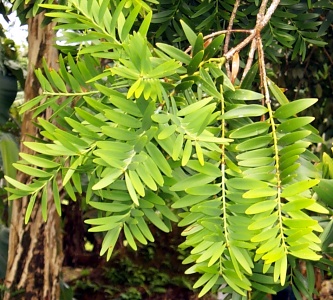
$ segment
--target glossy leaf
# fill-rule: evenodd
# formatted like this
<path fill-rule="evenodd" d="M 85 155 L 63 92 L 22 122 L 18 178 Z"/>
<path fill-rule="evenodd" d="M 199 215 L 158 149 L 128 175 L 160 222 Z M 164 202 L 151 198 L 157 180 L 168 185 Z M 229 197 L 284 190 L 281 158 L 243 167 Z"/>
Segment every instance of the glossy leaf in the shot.
<path fill-rule="evenodd" d="M 275 111 L 274 116 L 276 118 L 286 119 L 292 116 L 293 116 L 311 106 L 319 100 L 312 98 L 308 98 L 310 99 L 304 99 L 296 100 L 287 104 L 281 106 Z"/>

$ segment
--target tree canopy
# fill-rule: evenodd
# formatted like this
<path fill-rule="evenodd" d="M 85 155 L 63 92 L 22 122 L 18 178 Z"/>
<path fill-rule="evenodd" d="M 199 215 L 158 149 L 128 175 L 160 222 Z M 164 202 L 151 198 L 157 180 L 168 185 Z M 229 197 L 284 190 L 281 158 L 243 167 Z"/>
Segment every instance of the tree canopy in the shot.
<path fill-rule="evenodd" d="M 273 70 L 282 70 L 288 63 L 305 62 L 311 52 L 327 45 L 326 35 L 331 34 L 332 6 L 331 1 L 237 1 L 213 1 L 71 0 L 56 4 L 51 1 L 37 1 L 24 8 L 28 17 L 44 9 L 47 20 L 56 22 L 59 69 L 53 69 L 45 63 L 36 73 L 42 88 L 42 94 L 28 102 L 21 108 L 21 113 L 33 110 L 40 133 L 33 141 L 24 144 L 36 154 L 20 153 L 21 160 L 14 165 L 16 169 L 33 177 L 33 182 L 25 184 L 7 176 L 11 200 L 30 197 L 24 221 L 28 222 L 36 200 L 41 195 L 42 216 L 46 221 L 48 208 L 47 197 L 51 188 L 57 212 L 61 215 L 62 191 L 66 193 L 65 198 L 74 201 L 83 194 L 84 204 L 95 209 L 95 216 L 86 220 L 91 232 L 102 232 L 104 237 L 100 254 L 110 258 L 121 232 L 130 247 L 134 249 L 154 241 L 150 226 L 169 233 L 175 223 L 183 229 L 184 242 L 179 246 L 189 252 L 183 263 L 189 265 L 186 274 L 200 273 L 200 277 L 193 287 L 201 289 L 200 296 L 219 289 L 237 299 L 261 299 L 267 293 L 273 294 L 290 284 L 298 300 L 303 295 L 310 299 L 315 292 L 315 268 L 326 270 L 333 264 L 329 261 L 332 222 L 331 217 L 333 162 L 327 153 L 314 152 L 314 147 L 323 141 L 317 129 L 311 124 L 316 118 L 306 115 L 319 100 L 306 94 L 302 98 L 290 101 L 278 85 L 280 80 Z M 38 116 L 49 106 L 54 112 L 48 120 Z M 297 268 L 299 260 L 306 261 L 306 275 Z M 301 94 L 299 85 L 292 81 L 287 87 Z M 13 10 L 22 8 L 23 1 L 15 1 Z"/>

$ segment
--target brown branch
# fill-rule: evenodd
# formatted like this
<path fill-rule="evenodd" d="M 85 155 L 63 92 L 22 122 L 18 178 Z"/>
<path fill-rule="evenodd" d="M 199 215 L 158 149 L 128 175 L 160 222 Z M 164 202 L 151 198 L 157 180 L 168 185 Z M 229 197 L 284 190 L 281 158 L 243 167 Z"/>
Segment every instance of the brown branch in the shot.
<path fill-rule="evenodd" d="M 270 97 L 268 85 L 267 80 L 266 70 L 265 65 L 264 52 L 262 42 L 260 35 L 259 34 L 256 38 L 258 51 L 259 61 L 259 68 L 261 87 L 262 93 L 264 96 L 264 100 L 266 104 L 270 103 L 271 102 Z"/>
<path fill-rule="evenodd" d="M 224 54 L 224 57 L 228 60 L 233 56 L 235 52 L 238 52 L 251 42 L 254 39 L 258 36 L 262 29 L 266 26 L 275 10 L 279 4 L 280 0 L 273 0 L 270 6 L 267 10 L 265 15 L 264 16 L 260 15 L 263 13 L 261 12 L 265 10 L 268 0 L 264 0 L 260 8 L 259 15 L 257 19 L 256 25 L 253 33 L 249 35 L 249 36 L 236 46 L 228 51 L 228 52 Z"/>
<path fill-rule="evenodd" d="M 330 62 L 330 63 L 333 67 L 333 60 L 331 56 L 328 52 L 324 46 L 323 49 L 323 50 L 325 54 Z"/>
<path fill-rule="evenodd" d="M 253 39 L 251 45 L 250 50 L 248 56 L 247 62 L 242 75 L 241 83 L 242 83 L 244 79 L 251 67 L 253 62 L 255 52 L 257 48 L 257 44 L 256 39 Z"/>
<path fill-rule="evenodd" d="M 264 2 L 263 0 L 259 9 L 259 11 L 257 15 L 257 23 L 261 22 L 263 20 L 267 6 L 268 0 L 264 0 Z"/>
<path fill-rule="evenodd" d="M 230 39 L 231 35 L 231 31 L 233 26 L 234 20 L 236 16 L 238 8 L 240 4 L 240 0 L 236 0 L 234 6 L 229 22 L 226 35 L 224 47 L 224 54 L 226 54 L 228 52 Z M 228 61 L 226 64 L 226 69 L 228 77 L 230 77 L 230 67 Z"/>
<path fill-rule="evenodd" d="M 270 6 L 267 10 L 267 11 L 262 20 L 256 25 L 256 29 L 260 31 L 265 27 L 271 18 L 273 14 L 280 2 L 280 0 L 273 0 Z"/>
<path fill-rule="evenodd" d="M 228 30 L 221 30 L 210 34 L 203 37 L 204 40 L 207 40 L 216 36 L 222 35 L 223 34 L 227 34 L 228 32 Z M 230 32 L 235 33 L 247 33 L 249 34 L 254 33 L 254 30 L 240 29 L 232 29 L 234 30 L 230 30 Z M 189 53 L 191 51 L 192 47 L 193 46 L 189 46 L 185 51 L 185 53 Z"/>

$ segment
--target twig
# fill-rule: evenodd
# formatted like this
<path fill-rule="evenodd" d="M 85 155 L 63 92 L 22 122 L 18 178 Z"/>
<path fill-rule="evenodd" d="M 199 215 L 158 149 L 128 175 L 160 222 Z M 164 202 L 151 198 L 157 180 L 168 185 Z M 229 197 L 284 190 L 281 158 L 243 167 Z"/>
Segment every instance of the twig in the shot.
<path fill-rule="evenodd" d="M 257 24 L 261 22 L 263 20 L 267 6 L 268 0 L 264 0 L 264 2 L 263 0 L 259 9 L 259 11 L 257 15 L 257 22 L 256 22 Z"/>
<path fill-rule="evenodd" d="M 228 51 L 228 52 L 224 54 L 224 57 L 228 60 L 233 56 L 235 52 L 239 52 L 242 49 L 247 45 L 260 34 L 261 30 L 266 26 L 277 7 L 280 1 L 281 0 L 273 0 L 270 6 L 267 10 L 265 15 L 263 16 L 261 15 L 264 10 L 265 10 L 268 0 L 264 0 L 260 8 L 259 16 L 257 19 L 256 25 L 253 33 L 249 35 L 249 36 L 236 46 Z"/>
<path fill-rule="evenodd" d="M 333 67 L 333 60 L 331 56 L 327 51 L 325 47 L 323 47 L 323 50 L 325 54 L 330 62 L 330 63 Z"/>
<path fill-rule="evenodd" d="M 253 39 L 251 45 L 250 50 L 248 56 L 247 62 L 242 75 L 241 83 L 242 83 L 244 79 L 251 67 L 253 62 L 255 52 L 257 48 L 257 44 L 256 39 Z"/>
<path fill-rule="evenodd" d="M 261 89 L 264 96 L 264 100 L 266 104 L 270 103 L 271 102 L 270 98 L 268 85 L 267 81 L 265 63 L 264 54 L 262 42 L 260 35 L 259 34 L 256 38 L 258 50 L 259 62 L 259 69 L 261 85 Z"/>
<path fill-rule="evenodd" d="M 239 52 L 242 49 L 248 44 L 256 37 L 257 33 L 255 30 L 251 33 L 251 34 L 236 46 L 228 51 L 228 52 L 224 54 L 224 58 L 225 56 L 226 60 L 228 60 L 233 56 L 235 52 Z"/>
<path fill-rule="evenodd" d="M 221 30 L 210 34 L 203 37 L 204 40 L 207 40 L 216 36 L 222 35 L 223 34 L 227 34 L 228 32 L 228 30 Z M 229 31 L 229 32 L 236 33 L 246 33 L 250 34 L 254 32 L 254 30 L 240 29 L 234 29 Z M 185 51 L 185 53 L 189 53 L 191 51 L 192 47 L 193 46 L 189 46 Z"/>
<path fill-rule="evenodd" d="M 226 54 L 228 52 L 230 39 L 231 35 L 231 31 L 233 26 L 234 20 L 236 16 L 238 8 L 240 4 L 240 0 L 236 0 L 234 6 L 229 22 L 226 35 L 224 47 L 224 54 Z M 230 77 L 230 66 L 228 62 L 226 64 L 226 69 L 228 77 Z"/>
<path fill-rule="evenodd" d="M 259 31 L 261 31 L 267 24 L 271 18 L 271 17 L 276 9 L 280 2 L 280 0 L 273 0 L 270 6 L 267 10 L 266 14 L 265 14 L 263 19 L 256 25 L 256 29 Z"/>

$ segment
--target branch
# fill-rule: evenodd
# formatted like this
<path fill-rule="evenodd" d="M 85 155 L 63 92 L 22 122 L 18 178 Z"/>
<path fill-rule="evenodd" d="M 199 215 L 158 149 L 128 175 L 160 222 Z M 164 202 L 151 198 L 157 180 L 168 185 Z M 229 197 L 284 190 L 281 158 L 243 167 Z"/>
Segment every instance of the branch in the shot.
<path fill-rule="evenodd" d="M 222 30 L 215 32 L 212 33 L 203 37 L 204 40 L 207 40 L 216 36 L 218 36 L 222 34 L 227 34 L 228 32 L 237 33 L 246 33 L 250 34 L 254 32 L 254 30 L 240 29 L 235 29 L 231 30 Z M 191 51 L 192 47 L 193 46 L 189 46 L 185 51 L 185 53 L 189 53 Z"/>
<path fill-rule="evenodd" d="M 242 75 L 241 83 L 242 83 L 244 79 L 251 67 L 253 62 L 255 52 L 257 48 L 257 43 L 255 39 L 253 39 L 251 45 L 250 50 L 248 56 L 247 62 Z"/>
<path fill-rule="evenodd" d="M 238 8 L 240 4 L 240 0 L 236 0 L 234 6 L 229 22 L 226 35 L 224 47 L 224 54 L 228 52 L 229 44 L 230 40 L 231 32 L 233 26 L 234 20 L 236 16 Z M 227 74 L 229 78 L 230 76 L 230 67 L 228 61 L 225 66 L 226 66 Z"/>
<path fill-rule="evenodd" d="M 236 46 L 228 51 L 228 52 L 224 54 L 224 57 L 228 60 L 233 56 L 235 52 L 238 52 L 251 42 L 255 38 L 260 35 L 261 30 L 266 26 L 270 19 L 280 2 L 280 0 L 273 0 L 265 15 L 263 15 L 264 10 L 265 11 L 268 0 L 264 0 L 260 8 L 257 19 L 256 25 L 254 29 L 254 32 Z"/>

